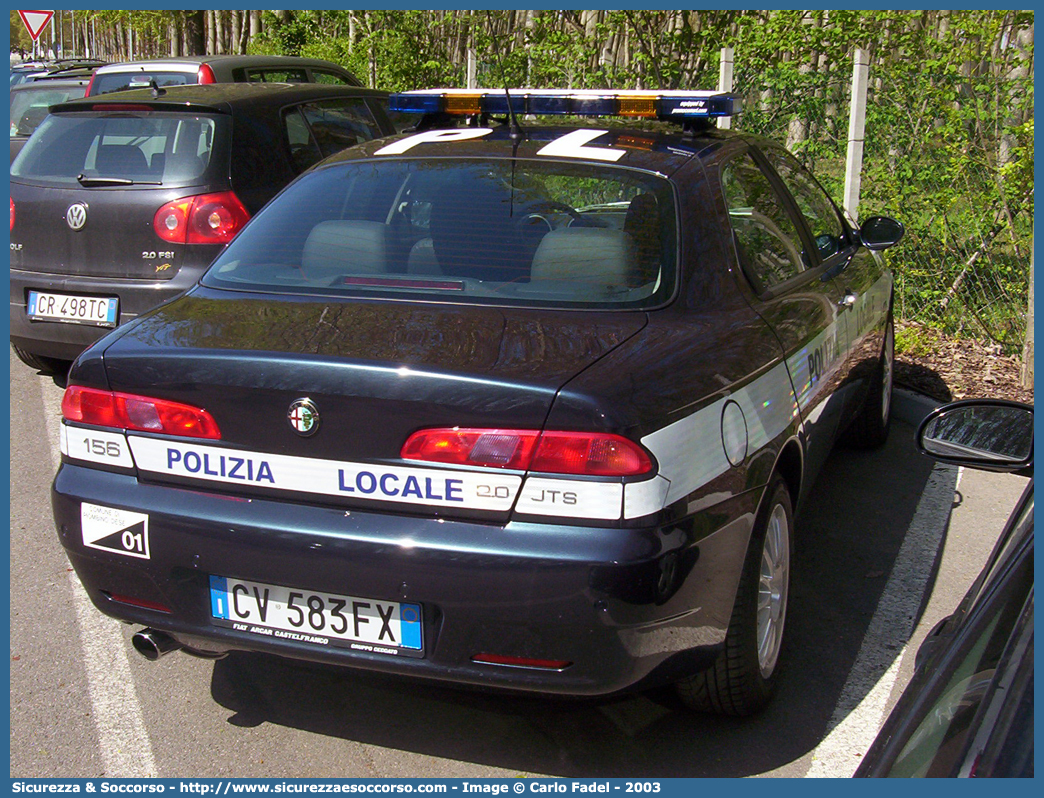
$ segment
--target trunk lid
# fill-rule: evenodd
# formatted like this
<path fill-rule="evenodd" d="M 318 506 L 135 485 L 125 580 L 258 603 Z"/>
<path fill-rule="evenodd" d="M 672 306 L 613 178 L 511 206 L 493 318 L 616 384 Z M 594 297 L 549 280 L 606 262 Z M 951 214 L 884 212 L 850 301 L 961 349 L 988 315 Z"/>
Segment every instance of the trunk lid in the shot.
<path fill-rule="evenodd" d="M 296 457 L 401 466 L 400 450 L 410 434 L 424 427 L 457 427 L 541 429 L 560 386 L 646 326 L 645 313 L 549 312 L 529 309 L 332 300 L 328 298 L 228 298 L 228 293 L 197 289 L 129 325 L 103 353 L 109 389 L 192 404 L 210 411 L 222 431 L 221 447 Z M 309 398 L 321 417 L 317 433 L 305 437 L 294 430 L 288 418 L 293 401 Z"/>

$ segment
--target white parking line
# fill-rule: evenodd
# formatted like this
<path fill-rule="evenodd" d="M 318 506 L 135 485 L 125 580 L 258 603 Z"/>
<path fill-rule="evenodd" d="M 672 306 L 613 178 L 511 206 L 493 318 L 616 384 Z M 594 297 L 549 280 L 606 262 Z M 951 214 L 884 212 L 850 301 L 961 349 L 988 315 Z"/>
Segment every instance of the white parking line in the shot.
<path fill-rule="evenodd" d="M 939 463 L 933 468 L 853 666 L 843 687 L 830 722 L 831 731 L 813 752 L 813 761 L 805 777 L 850 777 L 875 738 L 885 717 L 888 702 L 908 649 L 907 644 L 916 626 L 917 615 L 931 571 L 925 564 L 934 563 L 952 508 L 958 473 L 955 467 Z M 895 647 L 904 644 L 897 656 Z"/>
<path fill-rule="evenodd" d="M 102 614 L 94 607 L 76 575 L 70 571 L 70 582 L 80 633 L 84 664 L 93 711 L 92 715 L 98 732 L 99 748 L 107 777 L 141 778 L 157 776 L 157 770 L 140 703 L 137 697 L 120 623 Z M 44 408 L 52 466 L 55 471 L 60 461 L 58 446 L 60 409 L 52 402 L 42 402 Z"/>

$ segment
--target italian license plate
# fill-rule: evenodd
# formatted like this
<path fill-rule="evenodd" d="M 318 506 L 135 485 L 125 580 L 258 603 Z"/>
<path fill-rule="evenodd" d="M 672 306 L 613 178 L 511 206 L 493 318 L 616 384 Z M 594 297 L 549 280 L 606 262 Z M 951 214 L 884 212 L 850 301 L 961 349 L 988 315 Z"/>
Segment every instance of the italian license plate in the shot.
<path fill-rule="evenodd" d="M 27 314 L 30 319 L 84 324 L 105 327 L 116 327 L 118 317 L 118 299 L 80 296 L 30 291 L 27 304 Z"/>
<path fill-rule="evenodd" d="M 418 605 L 284 587 L 210 575 L 211 616 L 216 625 L 267 637 L 383 654 L 423 656 L 421 609 Z"/>

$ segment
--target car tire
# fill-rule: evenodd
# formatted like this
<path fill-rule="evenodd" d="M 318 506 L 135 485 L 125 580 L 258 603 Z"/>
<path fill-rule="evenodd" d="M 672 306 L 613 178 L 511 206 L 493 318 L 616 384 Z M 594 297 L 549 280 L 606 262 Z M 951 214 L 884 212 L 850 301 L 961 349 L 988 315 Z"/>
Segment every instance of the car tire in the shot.
<path fill-rule="evenodd" d="M 793 508 L 788 488 L 784 480 L 777 474 L 770 483 L 754 527 L 723 649 L 712 667 L 678 682 L 675 687 L 683 703 L 693 710 L 738 716 L 750 715 L 764 707 L 774 694 L 781 667 L 781 656 L 789 592 L 793 539 Z"/>
<path fill-rule="evenodd" d="M 846 432 L 844 442 L 854 448 L 867 449 L 879 447 L 885 443 L 890 428 L 894 366 L 894 321 L 890 312 L 885 327 L 884 341 L 881 354 L 872 377 L 868 393 L 862 406 Z"/>
<path fill-rule="evenodd" d="M 70 361 L 62 360 L 30 353 L 11 343 L 13 352 L 23 363 L 31 368 L 49 375 L 59 376 L 63 376 L 67 374 L 71 363 Z"/>

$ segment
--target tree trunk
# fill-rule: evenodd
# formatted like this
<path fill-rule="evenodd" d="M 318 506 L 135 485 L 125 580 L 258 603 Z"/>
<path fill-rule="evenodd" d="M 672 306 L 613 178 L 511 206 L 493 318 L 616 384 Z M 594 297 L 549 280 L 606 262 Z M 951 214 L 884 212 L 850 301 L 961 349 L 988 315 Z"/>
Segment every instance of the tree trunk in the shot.
<path fill-rule="evenodd" d="M 182 55 L 201 55 L 205 54 L 204 45 L 204 11 L 200 10 L 185 11 L 184 24 L 182 35 Z"/>
<path fill-rule="evenodd" d="M 225 20 L 225 11 L 221 10 L 214 11 L 214 25 L 215 31 L 214 36 L 215 46 L 211 53 L 215 54 L 224 54 L 228 52 L 227 41 L 227 28 Z"/>
<path fill-rule="evenodd" d="M 212 54 L 216 53 L 216 24 L 215 20 L 216 12 L 213 10 L 207 10 L 205 13 L 206 25 L 206 54 Z"/>
<path fill-rule="evenodd" d="M 1032 65 L 1034 36 L 1033 27 L 1026 27 L 1017 31 L 1012 38 L 1018 51 L 1018 61 L 1006 76 L 1008 87 L 1007 94 L 1009 99 L 1008 108 L 1015 108 L 1015 101 L 1021 92 L 1021 84 L 1032 75 Z M 1014 134 L 1007 132 L 1000 137 L 998 157 L 998 166 L 1003 167 L 1012 161 L 1012 153 L 1017 142 Z M 1005 126 L 1009 128 L 1022 124 L 1024 115 L 1020 108 L 1005 118 Z"/>
<path fill-rule="evenodd" d="M 243 11 L 235 10 L 230 11 L 231 19 L 231 43 L 230 52 L 234 54 L 241 54 L 243 51 L 242 47 L 243 23 Z"/>

